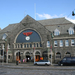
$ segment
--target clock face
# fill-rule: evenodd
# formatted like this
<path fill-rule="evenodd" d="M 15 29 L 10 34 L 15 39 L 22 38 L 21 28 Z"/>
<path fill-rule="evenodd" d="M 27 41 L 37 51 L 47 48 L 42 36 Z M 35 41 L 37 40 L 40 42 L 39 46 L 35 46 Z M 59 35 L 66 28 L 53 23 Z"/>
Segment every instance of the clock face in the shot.
<path fill-rule="evenodd" d="M 30 38 L 29 36 L 25 36 L 27 37 L 25 38 L 27 41 L 31 39 Z"/>

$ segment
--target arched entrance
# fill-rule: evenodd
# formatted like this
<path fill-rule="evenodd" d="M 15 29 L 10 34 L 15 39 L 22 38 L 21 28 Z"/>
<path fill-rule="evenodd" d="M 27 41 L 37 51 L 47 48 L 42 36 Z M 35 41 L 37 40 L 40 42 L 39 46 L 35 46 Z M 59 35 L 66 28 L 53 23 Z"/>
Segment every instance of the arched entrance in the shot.
<path fill-rule="evenodd" d="M 30 56 L 30 52 L 26 52 L 25 56 L 26 54 L 26 62 L 30 62 L 31 58 Z"/>
<path fill-rule="evenodd" d="M 16 61 L 19 61 L 20 64 L 21 60 L 20 52 L 17 52 L 16 55 Z"/>
<path fill-rule="evenodd" d="M 40 52 L 37 51 L 35 54 L 35 61 L 39 61 L 40 59 Z"/>

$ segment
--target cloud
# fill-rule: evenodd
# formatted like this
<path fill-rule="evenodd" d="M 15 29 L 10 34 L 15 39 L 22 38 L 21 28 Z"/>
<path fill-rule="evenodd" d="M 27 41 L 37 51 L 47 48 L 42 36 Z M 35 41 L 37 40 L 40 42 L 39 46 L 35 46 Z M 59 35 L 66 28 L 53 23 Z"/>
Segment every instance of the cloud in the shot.
<path fill-rule="evenodd" d="M 64 17 L 68 20 L 74 23 L 75 23 L 75 19 L 68 18 L 68 17 L 63 15 L 63 14 L 58 15 L 54 15 L 52 16 L 48 14 L 43 13 L 43 14 L 36 13 L 37 16 L 42 19 L 50 19 L 55 18 Z"/>
<path fill-rule="evenodd" d="M 75 24 L 75 19 L 73 19 L 65 17 L 65 18 Z"/>
<path fill-rule="evenodd" d="M 64 16 L 62 14 L 58 16 L 56 15 L 52 16 L 48 14 L 43 13 L 45 14 L 40 14 L 36 13 L 36 16 L 37 14 L 39 18 L 40 17 L 42 19 L 48 19 L 61 17 Z"/>

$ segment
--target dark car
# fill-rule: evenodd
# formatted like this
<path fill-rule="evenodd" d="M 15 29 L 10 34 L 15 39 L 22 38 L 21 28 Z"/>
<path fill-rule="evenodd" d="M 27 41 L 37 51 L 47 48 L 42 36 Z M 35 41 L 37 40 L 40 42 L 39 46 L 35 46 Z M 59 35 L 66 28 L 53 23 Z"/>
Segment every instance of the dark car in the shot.
<path fill-rule="evenodd" d="M 59 66 L 64 65 L 75 65 L 75 57 L 64 57 L 59 63 L 58 61 L 58 65 L 61 65 Z"/>

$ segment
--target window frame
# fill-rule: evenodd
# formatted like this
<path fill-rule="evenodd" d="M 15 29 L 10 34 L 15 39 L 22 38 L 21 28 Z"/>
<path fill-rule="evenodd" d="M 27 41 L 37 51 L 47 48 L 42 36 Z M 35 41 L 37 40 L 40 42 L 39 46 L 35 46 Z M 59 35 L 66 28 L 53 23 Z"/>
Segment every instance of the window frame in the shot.
<path fill-rule="evenodd" d="M 65 46 L 68 47 L 69 45 L 69 40 L 65 40 Z"/>
<path fill-rule="evenodd" d="M 74 33 L 74 29 L 70 27 L 69 30 L 69 35 L 73 35 Z"/>
<path fill-rule="evenodd" d="M 63 40 L 60 40 L 59 42 L 59 46 L 62 47 L 63 47 Z M 61 41 L 62 41 L 62 42 L 61 43 Z"/>
<path fill-rule="evenodd" d="M 54 47 L 59 47 L 58 46 L 58 44 L 57 40 L 55 40 L 54 43 Z M 56 45 L 57 45 L 57 46 L 56 46 Z"/>
<path fill-rule="evenodd" d="M 71 46 L 73 46 L 75 45 L 75 43 L 74 39 L 72 39 L 71 42 Z M 74 45 L 73 45 L 73 44 L 74 44 Z"/>
<path fill-rule="evenodd" d="M 56 28 L 54 31 L 54 35 L 56 36 L 60 35 L 60 31 Z"/>

